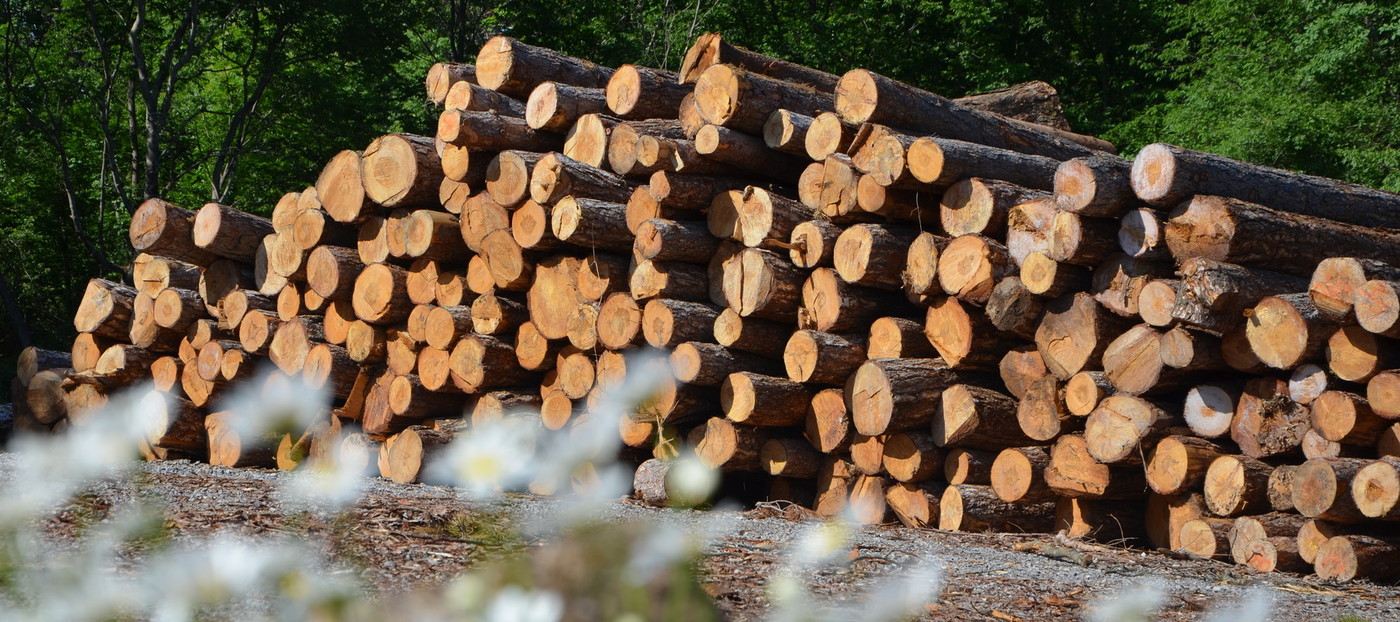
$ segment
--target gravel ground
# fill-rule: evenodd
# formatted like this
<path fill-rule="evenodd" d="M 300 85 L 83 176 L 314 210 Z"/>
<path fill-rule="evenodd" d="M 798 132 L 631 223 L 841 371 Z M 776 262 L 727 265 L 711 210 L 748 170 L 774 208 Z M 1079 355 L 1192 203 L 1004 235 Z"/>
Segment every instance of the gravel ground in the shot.
<path fill-rule="evenodd" d="M 1333 587 L 1304 576 L 1283 573 L 1263 575 L 1220 562 L 1175 559 L 1162 554 L 1062 541 L 1047 535 L 965 534 L 884 526 L 865 529 L 856 536 L 850 563 L 809 574 L 813 594 L 826 605 L 851 604 L 888 575 L 922 560 L 936 559 L 945 566 L 945 587 L 939 602 L 928 606 L 928 620 L 1055 620 L 1079 618 L 1096 597 L 1150 582 L 1167 592 L 1162 620 L 1197 619 L 1205 612 L 1239 601 L 1252 589 L 1265 588 L 1275 601 L 1274 620 L 1400 619 L 1400 588 L 1357 583 Z M 453 517 L 485 510 L 460 499 L 452 489 L 422 485 L 399 485 L 379 478 L 370 482 L 353 516 L 328 522 L 313 514 L 282 506 L 276 490 L 285 473 L 256 469 L 231 469 L 181 461 L 143 464 L 131 480 L 98 483 L 85 496 L 82 509 L 71 506 L 45 523 L 56 541 L 74 537 L 80 512 L 98 513 L 139 496 L 161 500 L 175 538 L 196 537 L 229 530 L 253 536 L 277 535 L 320 536 L 329 558 L 358 569 L 365 584 L 387 593 L 444 581 L 500 551 L 444 534 L 440 526 Z M 804 529 L 802 511 L 770 505 L 745 512 L 719 510 L 707 512 L 660 510 L 621 499 L 608 508 L 609 520 L 645 519 L 671 521 L 694 533 L 704 533 L 717 515 L 726 519 L 722 536 L 707 550 L 702 568 L 706 590 L 730 620 L 759 620 L 767 610 L 763 586 L 780 562 L 783 548 Z M 559 506 L 556 499 L 514 494 L 494 509 L 520 524 L 535 524 Z M 0 452 L 0 481 L 11 476 L 13 456 Z"/>

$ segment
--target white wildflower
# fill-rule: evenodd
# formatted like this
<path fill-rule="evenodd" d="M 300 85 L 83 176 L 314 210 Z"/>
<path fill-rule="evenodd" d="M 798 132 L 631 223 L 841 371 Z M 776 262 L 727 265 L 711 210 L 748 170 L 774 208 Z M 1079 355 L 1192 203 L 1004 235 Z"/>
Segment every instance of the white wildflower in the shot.
<path fill-rule="evenodd" d="M 640 585 L 648 583 L 682 560 L 694 554 L 697 549 L 696 544 L 684 530 L 673 523 L 657 521 L 642 524 L 640 531 L 641 535 L 632 548 L 632 552 L 624 571 L 631 582 Z"/>
<path fill-rule="evenodd" d="M 1146 622 L 1155 618 L 1155 614 L 1161 607 L 1166 596 L 1160 587 L 1154 584 L 1143 584 L 1129 587 L 1100 601 L 1090 608 L 1086 615 L 1090 622 Z"/>
<path fill-rule="evenodd" d="M 631 492 L 633 472 L 626 466 L 614 463 L 609 463 L 600 466 L 588 465 L 590 474 L 586 481 L 573 486 L 573 494 L 564 496 L 553 519 L 557 523 L 555 527 L 564 527 L 596 519 L 610 504 Z"/>
<path fill-rule="evenodd" d="M 1250 589 L 1242 602 L 1235 606 L 1217 610 L 1208 618 L 1208 622 L 1264 622 L 1270 618 L 1273 606 L 1273 598 L 1267 589 L 1261 588 Z"/>
<path fill-rule="evenodd" d="M 943 571 L 941 565 L 932 562 L 922 564 L 902 576 L 886 578 L 880 582 L 878 587 L 863 600 L 858 610 L 833 610 L 826 612 L 825 618 L 833 622 L 848 620 L 854 617 L 870 622 L 880 622 L 906 619 L 921 613 L 928 604 L 936 602 L 943 587 Z"/>
<path fill-rule="evenodd" d="M 720 473 L 707 465 L 687 450 L 672 465 L 667 473 L 665 485 L 672 504 L 681 507 L 693 507 L 704 503 L 712 497 L 720 485 Z"/>
<path fill-rule="evenodd" d="M 819 522 L 808 527 L 789 551 L 789 564 L 796 568 L 811 568 L 839 561 L 849 551 L 855 530 L 854 523 L 838 518 Z"/>
<path fill-rule="evenodd" d="M 561 618 L 564 611 L 564 600 L 559 594 L 545 590 L 528 590 L 512 585 L 501 589 L 487 607 L 485 619 L 489 622 L 556 622 Z"/>
<path fill-rule="evenodd" d="M 253 547 L 220 535 L 201 548 L 175 551 L 152 560 L 143 576 L 153 618 L 160 622 L 182 622 L 195 619 L 200 609 L 238 602 L 252 596 L 269 592 L 282 579 L 297 569 L 300 563 L 310 558 L 310 554 L 294 543 L 281 543 L 277 546 Z"/>
<path fill-rule="evenodd" d="M 0 490 L 0 497 L 6 500 L 0 507 L 0 524 L 6 524 L 47 511 L 69 499 L 78 489 L 94 480 L 113 476 L 132 466 L 137 455 L 137 441 L 150 412 L 163 412 L 165 396 L 145 383 L 114 394 L 106 406 L 89 418 L 83 425 L 70 427 L 67 433 L 53 436 L 22 435 L 15 438 L 10 449 L 16 454 L 16 471 L 8 486 Z"/>
<path fill-rule="evenodd" d="M 789 570 L 783 570 L 772 576 L 767 585 L 767 596 L 771 605 L 771 610 L 768 618 L 770 622 L 798 622 L 811 619 L 815 610 L 812 604 L 811 595 L 801 578 Z"/>
<path fill-rule="evenodd" d="M 270 368 L 253 381 L 241 384 L 219 403 L 219 409 L 238 413 L 232 418 L 238 435 L 246 438 L 272 434 L 301 433 L 323 418 L 330 405 L 330 397 L 324 389 L 310 386 L 302 375 L 288 376 L 275 368 Z"/>
<path fill-rule="evenodd" d="M 281 496 L 284 502 L 294 505 L 305 503 L 342 508 L 356 503 L 366 483 L 362 468 L 348 463 L 337 456 L 332 456 L 328 459 L 311 461 L 299 469 L 288 474 L 281 490 Z"/>
<path fill-rule="evenodd" d="M 437 481 L 446 481 L 460 487 L 469 498 L 490 499 L 498 496 L 501 490 L 521 490 L 535 478 L 538 458 L 536 452 L 538 427 L 529 421 L 516 418 L 507 418 L 474 427 L 453 441 L 440 459 L 427 466 L 429 477 Z"/>

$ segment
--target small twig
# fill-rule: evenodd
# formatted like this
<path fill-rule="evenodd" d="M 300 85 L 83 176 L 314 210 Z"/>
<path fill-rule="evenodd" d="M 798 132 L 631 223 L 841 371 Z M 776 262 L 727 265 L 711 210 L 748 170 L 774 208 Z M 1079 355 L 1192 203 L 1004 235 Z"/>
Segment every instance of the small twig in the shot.
<path fill-rule="evenodd" d="M 488 543 L 483 541 L 445 536 L 441 536 L 425 534 L 418 534 L 407 532 L 388 530 L 379 530 L 383 533 L 413 538 L 439 541 L 470 544 L 490 548 L 497 548 L 505 545 L 496 543 Z"/>

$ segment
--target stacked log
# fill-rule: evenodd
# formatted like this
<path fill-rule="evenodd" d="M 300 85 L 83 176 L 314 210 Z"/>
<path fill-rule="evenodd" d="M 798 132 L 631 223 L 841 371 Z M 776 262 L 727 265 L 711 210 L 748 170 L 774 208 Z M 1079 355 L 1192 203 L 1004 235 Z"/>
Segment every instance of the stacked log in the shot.
<path fill-rule="evenodd" d="M 1400 331 L 1400 196 L 1156 144 L 1129 161 L 1046 111 L 1045 85 L 951 100 L 860 68 L 839 76 L 764 56 L 708 34 L 698 38 L 679 74 L 630 65 L 614 70 L 501 36 L 487 42 L 474 67 L 440 64 L 427 77 L 429 99 L 445 105 L 433 137 L 394 133 L 333 157 L 314 186 L 284 196 L 267 220 L 212 203 L 195 212 L 152 198 L 132 218 L 131 240 L 148 257 L 134 287 L 94 279 L 74 320 L 81 333 L 68 360 L 34 354 L 24 426 L 54 425 L 117 387 L 148 377 L 181 399 L 171 421 L 204 418 L 205 446 L 173 432 L 149 441 L 154 455 L 198 453 L 233 464 L 295 464 L 333 444 L 384 476 L 407 483 L 463 427 L 525 410 L 542 428 L 567 429 L 629 373 L 627 355 L 647 348 L 669 354 L 673 375 L 629 411 L 619 431 L 630 457 L 666 461 L 687 441 L 707 465 L 827 516 L 851 509 L 860 520 L 955 530 L 1040 531 L 1189 552 L 1269 570 L 1314 570 L 1326 578 L 1390 578 L 1393 541 L 1371 527 L 1400 518 L 1400 374 L 1393 343 Z M 335 402 L 325 424 L 292 439 L 232 439 L 227 413 L 201 414 L 262 359 L 327 387 Z M 653 462 L 637 472 L 644 498 L 664 504 L 657 482 L 666 465 Z"/>

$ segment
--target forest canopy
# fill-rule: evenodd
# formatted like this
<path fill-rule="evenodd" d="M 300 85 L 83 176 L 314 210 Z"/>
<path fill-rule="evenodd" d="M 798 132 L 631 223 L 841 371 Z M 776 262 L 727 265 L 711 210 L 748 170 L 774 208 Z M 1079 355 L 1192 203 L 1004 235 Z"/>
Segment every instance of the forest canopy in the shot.
<path fill-rule="evenodd" d="M 0 324 L 0 369 L 26 344 L 67 349 L 73 333 L 70 319 L 87 278 L 120 278 L 131 254 L 125 233 L 130 213 L 145 197 L 160 196 L 191 208 L 213 200 L 266 215 L 280 195 L 310 185 L 329 156 L 391 131 L 430 132 L 434 116 L 423 95 L 422 76 L 435 60 L 472 61 L 485 38 L 502 33 L 610 66 L 633 63 L 676 69 L 687 46 L 702 32 L 718 31 L 739 45 L 836 73 L 863 66 L 944 95 L 957 96 L 1038 78 L 1057 87 L 1074 130 L 1112 140 L 1128 157 L 1145 144 L 1161 141 L 1400 192 L 1400 5 L 1312 0 L 1088 0 L 792 1 L 573 0 L 569 2 L 429 0 L 0 0 L 0 297 L 7 307 Z"/>

